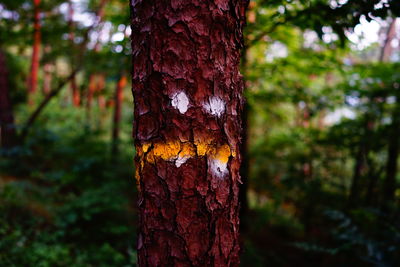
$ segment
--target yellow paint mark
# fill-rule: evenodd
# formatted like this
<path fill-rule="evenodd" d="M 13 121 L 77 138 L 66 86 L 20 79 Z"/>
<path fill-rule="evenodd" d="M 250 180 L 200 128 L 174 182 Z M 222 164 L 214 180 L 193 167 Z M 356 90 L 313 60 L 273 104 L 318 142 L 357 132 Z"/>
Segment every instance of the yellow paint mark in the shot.
<path fill-rule="evenodd" d="M 211 153 L 215 149 L 212 145 L 213 140 L 209 139 L 210 140 L 203 140 L 199 138 L 197 138 L 194 143 L 196 147 L 197 155 L 200 156 L 204 156 Z"/>
<path fill-rule="evenodd" d="M 229 145 L 225 144 L 216 149 L 215 153 L 212 155 L 211 155 L 213 158 L 218 160 L 223 163 L 227 163 L 229 159 L 229 158 L 232 154 Z"/>
<path fill-rule="evenodd" d="M 209 150 L 209 144 L 203 143 L 197 143 L 196 145 L 197 151 L 197 155 L 202 156 L 206 155 Z"/>
<path fill-rule="evenodd" d="M 140 184 L 140 174 L 138 166 L 135 170 L 135 177 L 138 187 Z"/>
<path fill-rule="evenodd" d="M 175 160 L 179 157 L 180 158 L 189 158 L 197 156 L 209 156 L 220 161 L 224 163 L 228 162 L 230 156 L 236 157 L 235 153 L 231 151 L 230 147 L 227 143 L 217 147 L 213 144 L 213 140 L 209 140 L 195 140 L 194 144 L 189 142 L 182 142 L 178 140 L 170 141 L 166 142 L 148 143 L 141 146 L 137 148 L 137 152 L 140 159 L 140 166 L 142 169 L 144 165 L 144 161 L 154 164 L 156 160 L 156 158 L 160 158 L 164 160 L 169 161 Z"/>
<path fill-rule="evenodd" d="M 236 151 L 234 148 L 231 152 L 232 157 L 236 157 Z"/>
<path fill-rule="evenodd" d="M 183 143 L 181 147 L 181 151 L 179 152 L 178 156 L 182 158 L 187 157 L 192 157 L 196 155 L 195 149 L 193 145 L 193 144 L 186 142 L 184 143 Z"/>
<path fill-rule="evenodd" d="M 155 152 L 151 151 L 147 153 L 146 156 L 146 160 L 151 163 L 155 163 L 155 160 L 154 153 Z"/>
<path fill-rule="evenodd" d="M 143 144 L 142 147 L 143 152 L 146 153 L 150 147 L 151 145 L 151 143 L 145 143 L 147 144 Z"/>
<path fill-rule="evenodd" d="M 169 160 L 177 156 L 179 153 L 181 149 L 181 145 L 180 141 L 168 141 L 170 142 L 162 143 L 155 143 L 154 146 L 153 150 L 154 156 L 160 157 L 164 160 Z"/>

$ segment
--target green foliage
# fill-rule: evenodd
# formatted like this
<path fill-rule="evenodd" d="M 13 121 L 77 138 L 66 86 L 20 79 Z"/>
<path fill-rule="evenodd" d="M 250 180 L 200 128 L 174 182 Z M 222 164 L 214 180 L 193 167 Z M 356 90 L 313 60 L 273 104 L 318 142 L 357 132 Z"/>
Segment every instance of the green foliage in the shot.
<path fill-rule="evenodd" d="M 10 151 L 2 151 L 1 161 L 0 206 L 0 266 L 135 266 L 136 261 L 135 246 L 135 226 L 136 214 L 132 212 L 134 204 L 133 194 L 135 187 L 131 160 L 133 156 L 131 141 L 125 135 L 122 143 L 124 147 L 117 158 L 111 158 L 107 132 L 87 130 L 79 112 L 73 109 L 61 109 L 53 104 L 44 116 L 25 146 L 17 147 Z M 64 123 L 55 123 L 64 117 Z M 76 123 L 81 120 L 80 126 Z"/>

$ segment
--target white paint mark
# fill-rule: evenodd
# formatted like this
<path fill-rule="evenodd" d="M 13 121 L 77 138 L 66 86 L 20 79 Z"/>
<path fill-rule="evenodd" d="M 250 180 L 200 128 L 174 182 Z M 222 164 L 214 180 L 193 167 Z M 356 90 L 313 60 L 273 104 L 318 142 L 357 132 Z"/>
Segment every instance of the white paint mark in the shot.
<path fill-rule="evenodd" d="M 220 178 L 224 178 L 228 173 L 227 164 L 227 162 L 225 163 L 217 159 L 212 159 L 212 158 L 208 160 L 208 166 L 212 173 L 216 176 Z"/>
<path fill-rule="evenodd" d="M 171 102 L 172 106 L 179 110 L 180 113 L 184 114 L 188 109 L 189 104 L 189 100 L 185 93 L 184 92 L 180 92 L 180 93 L 175 94 L 172 98 Z"/>
<path fill-rule="evenodd" d="M 210 97 L 208 102 L 206 102 L 203 104 L 203 108 L 209 113 L 215 116 L 216 116 L 220 117 L 225 111 L 225 103 L 220 97 L 214 96 L 212 97 Z"/>
<path fill-rule="evenodd" d="M 187 156 L 181 157 L 180 156 L 176 158 L 175 163 L 176 167 L 178 167 L 178 168 L 187 161 L 190 157 L 191 156 Z"/>

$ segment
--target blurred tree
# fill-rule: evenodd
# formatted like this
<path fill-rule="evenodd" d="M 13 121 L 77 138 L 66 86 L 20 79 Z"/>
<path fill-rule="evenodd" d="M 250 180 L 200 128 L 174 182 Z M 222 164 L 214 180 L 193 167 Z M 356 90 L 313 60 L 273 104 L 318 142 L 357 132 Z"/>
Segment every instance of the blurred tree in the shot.
<path fill-rule="evenodd" d="M 72 49 L 75 45 L 74 23 L 73 19 L 74 13 L 74 8 L 72 0 L 68 0 L 68 21 L 69 35 L 68 35 L 71 45 Z M 76 75 L 74 75 L 71 79 L 70 85 L 71 89 L 71 92 L 72 102 L 74 106 L 79 107 L 81 99 L 80 98 L 80 94 L 76 79 Z M 71 58 L 71 62 L 70 63 L 72 67 L 74 67 L 74 63 L 76 60 L 74 54 Z M 72 51 L 74 51 L 73 48 Z"/>
<path fill-rule="evenodd" d="M 4 53 L 0 47 L 0 134 L 1 148 L 10 148 L 16 144 L 16 131 L 14 122 L 14 118 L 10 96 L 10 90 L 8 81 L 9 77 L 7 69 L 6 57 Z"/>
<path fill-rule="evenodd" d="M 111 150 L 113 158 L 118 156 L 118 147 L 120 131 L 121 115 L 121 107 L 123 99 L 123 90 L 127 83 L 127 79 L 125 73 L 121 73 L 118 80 L 116 87 L 114 98 L 114 110 L 112 134 L 112 148 Z"/>
<path fill-rule="evenodd" d="M 32 95 L 36 92 L 38 83 L 38 75 L 40 59 L 41 35 L 40 12 L 40 0 L 33 0 L 34 7 L 33 24 L 34 31 L 33 32 L 33 39 L 32 54 L 30 72 L 28 84 L 28 91 L 30 95 L 29 103 L 33 105 Z"/>

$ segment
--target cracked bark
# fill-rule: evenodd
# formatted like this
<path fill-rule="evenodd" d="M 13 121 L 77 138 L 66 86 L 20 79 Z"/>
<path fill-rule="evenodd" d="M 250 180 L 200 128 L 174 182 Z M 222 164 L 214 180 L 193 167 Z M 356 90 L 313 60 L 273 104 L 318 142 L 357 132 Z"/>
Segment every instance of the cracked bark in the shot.
<path fill-rule="evenodd" d="M 139 211 L 138 258 L 139 266 L 239 266 L 239 242 L 238 238 L 239 218 L 238 188 L 240 181 L 239 169 L 240 165 L 241 121 L 243 81 L 238 71 L 245 9 L 248 1 L 230 0 L 185 1 L 181 0 L 161 1 L 139 1 L 131 0 L 132 20 L 133 86 L 135 108 L 135 121 L 134 130 L 136 150 L 136 175 L 140 192 L 138 204 Z"/>

